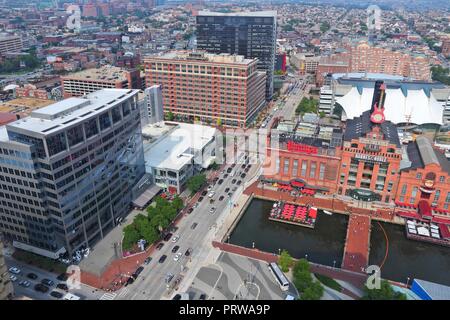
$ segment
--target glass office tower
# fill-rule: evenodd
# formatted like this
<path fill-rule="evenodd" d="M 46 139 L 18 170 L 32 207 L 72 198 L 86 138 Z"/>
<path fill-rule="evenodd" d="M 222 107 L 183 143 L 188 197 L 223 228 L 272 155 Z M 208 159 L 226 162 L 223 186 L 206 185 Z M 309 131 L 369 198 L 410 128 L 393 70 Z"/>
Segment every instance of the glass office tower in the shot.
<path fill-rule="evenodd" d="M 242 55 L 247 58 L 258 58 L 258 69 L 266 72 L 266 99 L 270 100 L 273 94 L 273 78 L 276 50 L 276 36 L 277 32 L 276 17 L 276 11 L 245 12 L 239 13 L 222 13 L 206 11 L 200 11 L 196 19 L 197 35 L 197 48 L 201 50 L 205 50 L 212 53 L 226 53 Z"/>
<path fill-rule="evenodd" d="M 0 230 L 16 247 L 53 258 L 57 258 L 63 253 L 68 253 L 70 257 L 75 250 L 89 247 L 104 236 L 115 225 L 118 218 L 127 214 L 130 210 L 134 186 L 143 176 L 145 172 L 139 110 L 137 103 L 138 90 L 118 89 L 103 89 L 82 98 L 70 98 L 32 112 L 30 116 L 0 128 L 0 202 Z"/>

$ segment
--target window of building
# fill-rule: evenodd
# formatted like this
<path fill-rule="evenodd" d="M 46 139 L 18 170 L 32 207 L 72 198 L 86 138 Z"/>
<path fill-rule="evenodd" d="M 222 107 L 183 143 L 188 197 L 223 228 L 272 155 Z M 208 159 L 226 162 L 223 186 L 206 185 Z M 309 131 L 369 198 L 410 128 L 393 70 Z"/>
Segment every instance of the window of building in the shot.
<path fill-rule="evenodd" d="M 416 178 L 417 179 L 422 179 L 422 174 L 421 173 L 417 173 Z"/>
<path fill-rule="evenodd" d="M 321 163 L 320 162 L 319 174 L 319 178 L 320 180 L 324 180 L 325 166 L 325 164 Z"/>
<path fill-rule="evenodd" d="M 46 139 L 48 148 L 49 156 L 52 156 L 61 152 L 67 149 L 67 145 L 64 132 L 61 132 Z"/>
<path fill-rule="evenodd" d="M 309 177 L 311 178 L 315 178 L 316 174 L 316 162 L 311 162 L 310 174 Z"/>
<path fill-rule="evenodd" d="M 69 147 L 73 146 L 84 141 L 82 126 L 80 125 L 75 127 L 74 127 L 67 130 L 67 136 L 69 144 Z"/>
<path fill-rule="evenodd" d="M 439 200 L 440 194 L 440 190 L 436 190 L 434 197 L 434 201 L 432 202 L 438 202 Z"/>
<path fill-rule="evenodd" d="M 289 161 L 290 163 L 289 159 L 284 159 L 284 166 L 283 171 L 284 175 L 287 175 L 289 170 Z"/>
<path fill-rule="evenodd" d="M 294 177 L 296 177 L 298 173 L 298 160 L 294 159 L 296 160 L 293 160 L 293 164 L 292 175 Z"/>
<path fill-rule="evenodd" d="M 307 161 L 305 160 L 302 161 L 301 175 L 302 177 L 306 177 L 307 165 Z"/>
<path fill-rule="evenodd" d="M 445 182 L 445 176 L 440 176 L 439 182 L 440 181 L 441 183 Z"/>
<path fill-rule="evenodd" d="M 401 191 L 401 195 L 405 195 L 407 190 L 407 186 L 405 183 L 402 187 Z"/>
<path fill-rule="evenodd" d="M 410 204 L 414 204 L 415 203 L 415 199 L 417 195 L 418 189 L 418 187 L 413 187 L 410 200 Z"/>
<path fill-rule="evenodd" d="M 279 173 L 280 169 L 280 160 L 278 157 L 276 160 L 276 165 L 275 172 L 278 173 Z"/>

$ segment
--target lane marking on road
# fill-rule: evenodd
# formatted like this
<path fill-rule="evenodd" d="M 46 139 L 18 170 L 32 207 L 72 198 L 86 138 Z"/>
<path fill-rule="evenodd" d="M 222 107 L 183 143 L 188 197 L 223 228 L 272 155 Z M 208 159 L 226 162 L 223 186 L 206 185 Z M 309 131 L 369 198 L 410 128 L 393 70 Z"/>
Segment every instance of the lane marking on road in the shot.
<path fill-rule="evenodd" d="M 116 293 L 106 293 L 102 295 L 99 300 L 114 300 L 117 295 Z"/>

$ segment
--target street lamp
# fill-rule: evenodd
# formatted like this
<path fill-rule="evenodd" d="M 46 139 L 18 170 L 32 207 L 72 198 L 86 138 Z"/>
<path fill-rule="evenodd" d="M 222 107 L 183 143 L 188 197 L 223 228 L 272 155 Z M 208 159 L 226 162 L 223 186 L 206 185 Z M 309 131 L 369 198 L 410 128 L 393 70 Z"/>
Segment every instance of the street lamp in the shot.
<path fill-rule="evenodd" d="M 407 281 L 406 285 L 408 288 L 409 280 L 410 282 L 410 277 L 407 277 Z"/>
<path fill-rule="evenodd" d="M 336 262 L 336 260 L 334 260 L 333 263 L 333 268 L 335 268 Z"/>
<path fill-rule="evenodd" d="M 278 252 L 280 256 L 281 253 L 281 249 L 279 247 Z"/>
<path fill-rule="evenodd" d="M 308 258 L 308 254 L 305 254 L 305 258 L 307 261 Z"/>
<path fill-rule="evenodd" d="M 255 242 L 252 242 L 252 247 L 254 250 L 255 246 Z"/>

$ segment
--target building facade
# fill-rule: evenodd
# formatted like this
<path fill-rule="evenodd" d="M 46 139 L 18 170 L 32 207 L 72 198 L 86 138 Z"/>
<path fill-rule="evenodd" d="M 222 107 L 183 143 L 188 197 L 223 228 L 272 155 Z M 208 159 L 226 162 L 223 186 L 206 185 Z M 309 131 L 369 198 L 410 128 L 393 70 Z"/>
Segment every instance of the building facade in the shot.
<path fill-rule="evenodd" d="M 402 168 L 395 199 L 398 204 L 407 204 L 418 207 L 421 202 L 425 201 L 433 211 L 432 216 L 450 216 L 450 162 L 446 159 L 444 154 L 439 150 L 435 149 L 427 138 L 421 136 L 407 146 L 406 158 L 408 165 Z"/>
<path fill-rule="evenodd" d="M 62 254 L 72 255 L 75 250 L 87 248 L 106 235 L 116 223 L 118 217 L 123 217 L 129 212 L 132 199 L 140 192 L 135 186 L 145 173 L 139 111 L 137 107 L 137 90 L 113 89 L 105 89 L 81 98 L 70 98 L 32 112 L 30 116 L 7 125 L 1 128 L 0 151 L 1 188 L 0 231 L 18 248 L 56 259 Z"/>
<path fill-rule="evenodd" d="M 146 88 L 144 92 L 145 94 L 146 111 L 148 115 L 149 122 L 150 124 L 159 122 L 164 120 L 163 104 L 162 87 L 161 85 L 153 85 L 153 86 Z"/>
<path fill-rule="evenodd" d="M 1 240 L 0 241 L 0 300 L 2 300 L 11 299 L 13 294 L 13 285 L 10 279 L 10 275 L 8 271 L 8 268 L 5 262 L 3 250 L 3 244 Z"/>
<path fill-rule="evenodd" d="M 237 127 L 246 127 L 256 116 L 265 104 L 265 74 L 257 70 L 257 60 L 226 54 L 215 55 L 201 51 L 173 51 L 161 56 L 153 56 L 145 59 L 146 84 L 149 87 L 156 85 L 162 85 L 162 89 L 165 113 L 171 112 L 187 120 L 199 120 L 209 123 Z"/>
<path fill-rule="evenodd" d="M 235 13 L 222 13 L 206 11 L 200 11 L 196 18 L 197 38 L 197 48 L 201 50 L 205 50 L 209 52 L 218 54 L 223 53 L 242 55 L 246 58 L 251 59 L 258 58 L 258 69 L 266 73 L 266 98 L 269 99 L 273 96 L 273 76 L 275 63 L 277 28 L 277 21 L 276 11 L 247 12 Z"/>
<path fill-rule="evenodd" d="M 74 73 L 61 77 L 61 82 L 64 98 L 73 97 L 79 97 L 105 88 L 130 89 L 141 89 L 144 82 L 144 77 L 139 70 L 135 69 L 126 70 L 118 67 L 108 65 L 99 68 L 89 69 Z"/>
<path fill-rule="evenodd" d="M 18 36 L 0 36 L 0 55 L 4 54 L 8 52 L 20 52 L 22 49 L 22 41 L 20 37 Z"/>

